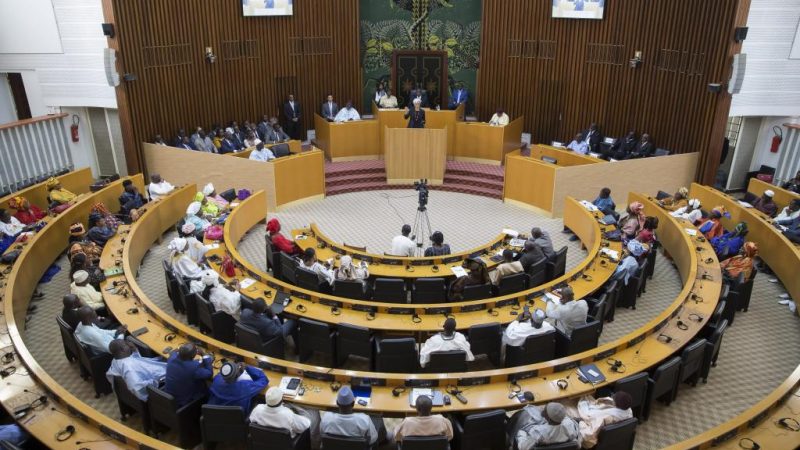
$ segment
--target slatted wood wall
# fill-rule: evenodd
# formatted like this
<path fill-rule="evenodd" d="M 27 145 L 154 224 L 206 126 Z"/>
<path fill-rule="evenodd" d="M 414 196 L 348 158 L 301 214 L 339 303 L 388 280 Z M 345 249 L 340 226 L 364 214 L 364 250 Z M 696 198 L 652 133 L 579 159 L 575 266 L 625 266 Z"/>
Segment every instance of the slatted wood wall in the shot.
<path fill-rule="evenodd" d="M 206 128 L 213 123 L 223 124 L 230 120 L 259 119 L 263 114 L 278 115 L 280 106 L 291 91 L 304 107 L 304 130 L 313 124 L 313 115 L 326 94 L 331 92 L 339 99 L 358 98 L 360 92 L 359 37 L 359 0 L 303 0 L 294 2 L 294 17 L 242 17 L 241 1 L 232 0 L 104 0 L 105 21 L 115 23 L 116 38 L 109 39 L 110 46 L 118 50 L 119 72 L 135 74 L 136 81 L 123 82 L 117 90 L 121 121 L 126 129 L 124 136 L 129 172 L 135 173 L 144 169 L 140 142 L 151 140 L 154 134 L 173 136 L 179 128 L 192 129 L 198 125 Z M 205 48 L 211 46 L 217 57 L 215 64 L 208 64 L 205 59 Z"/>
<path fill-rule="evenodd" d="M 595 120 L 607 136 L 622 136 L 629 130 L 650 133 L 656 146 L 680 153 L 700 151 L 702 155 L 697 179 L 711 182 L 719 161 L 724 124 L 716 119 L 727 115 L 730 99 L 726 93 L 708 93 L 707 84 L 727 82 L 730 69 L 730 54 L 740 48 L 733 42 L 733 30 L 737 23 L 743 27 L 750 0 L 677 1 L 659 0 L 608 0 L 603 21 L 550 18 L 552 1 L 510 0 L 484 0 L 482 40 L 477 98 L 479 118 L 485 120 L 501 105 L 512 117 L 525 115 L 525 130 L 532 132 L 534 143 L 568 140 Z M 637 50 L 643 51 L 642 64 L 634 70 L 627 63 Z"/>

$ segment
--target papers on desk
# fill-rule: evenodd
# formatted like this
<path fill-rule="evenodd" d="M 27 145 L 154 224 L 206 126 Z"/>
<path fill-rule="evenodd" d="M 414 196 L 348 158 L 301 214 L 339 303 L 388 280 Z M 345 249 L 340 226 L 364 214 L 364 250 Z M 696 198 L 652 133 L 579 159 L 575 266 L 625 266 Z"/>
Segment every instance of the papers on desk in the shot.
<path fill-rule="evenodd" d="M 519 236 L 519 232 L 515 230 L 509 229 L 503 229 L 502 231 L 505 235 L 510 236 L 513 238 L 517 238 Z"/>
<path fill-rule="evenodd" d="M 589 155 L 595 158 L 600 158 L 601 155 L 599 153 L 591 152 L 590 151 Z"/>
<path fill-rule="evenodd" d="M 214 243 L 207 245 L 207 247 L 210 250 L 214 250 L 219 248 L 220 247 L 219 243 Z"/>
<path fill-rule="evenodd" d="M 685 230 L 689 236 L 693 236 L 693 237 L 697 235 L 697 230 L 695 229 L 685 228 Z"/>
<path fill-rule="evenodd" d="M 451 266 L 450 268 L 453 274 L 458 278 L 459 278 L 463 277 L 467 275 L 467 273 L 465 269 L 459 265 L 460 266 Z"/>
<path fill-rule="evenodd" d="M 738 203 L 742 206 L 746 208 L 753 208 L 753 205 L 747 202 L 742 201 L 738 201 Z"/>
<path fill-rule="evenodd" d="M 557 303 L 561 302 L 560 301 L 560 297 L 550 292 L 546 292 L 544 295 L 546 301 L 551 301 Z"/>
<path fill-rule="evenodd" d="M 233 202 L 229 204 L 230 208 L 232 209 L 238 206 L 240 204 L 237 202 Z"/>
<path fill-rule="evenodd" d="M 580 366 L 578 370 L 579 376 L 582 381 L 593 384 L 604 382 L 606 379 L 598 367 L 594 364 L 587 364 L 589 365 Z"/>
<path fill-rule="evenodd" d="M 435 390 L 428 388 L 414 388 L 409 395 L 409 405 L 413 407 L 416 405 L 416 400 L 418 397 L 423 395 L 431 398 L 433 406 L 443 406 L 443 396 L 441 391 Z"/>
<path fill-rule="evenodd" d="M 298 240 L 304 240 L 308 238 L 308 236 L 304 235 L 296 235 L 294 239 L 297 241 Z"/>
<path fill-rule="evenodd" d="M 284 398 L 291 398 L 295 397 L 302 383 L 302 379 L 295 377 L 282 377 L 280 382 L 279 387 L 283 392 Z"/>
<path fill-rule="evenodd" d="M 246 289 L 251 286 L 257 281 L 251 278 L 244 278 L 244 279 L 240 281 L 239 285 L 240 289 Z"/>
<path fill-rule="evenodd" d="M 611 259 L 618 260 L 619 258 L 619 253 L 617 250 L 613 250 L 606 247 L 601 249 L 601 253 L 605 254 L 611 258 Z"/>
<path fill-rule="evenodd" d="M 527 240 L 518 238 L 515 238 L 511 240 L 510 239 L 509 246 L 513 247 L 517 247 L 521 248 L 524 247 L 526 241 Z"/>
<path fill-rule="evenodd" d="M 592 212 L 600 210 L 591 202 L 584 200 L 580 200 L 580 204 L 584 206 L 585 209 Z"/>

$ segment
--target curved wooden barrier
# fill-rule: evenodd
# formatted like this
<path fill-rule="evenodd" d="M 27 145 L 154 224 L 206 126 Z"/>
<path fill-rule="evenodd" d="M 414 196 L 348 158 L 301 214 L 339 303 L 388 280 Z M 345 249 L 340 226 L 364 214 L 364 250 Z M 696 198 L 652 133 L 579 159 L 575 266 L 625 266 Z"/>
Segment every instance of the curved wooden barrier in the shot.
<path fill-rule="evenodd" d="M 0 198 L 0 208 L 9 208 L 8 203 L 13 197 L 22 196 L 29 200 L 30 204 L 40 207 L 44 212 L 48 206 L 47 195 L 46 180 Z M 56 177 L 61 183 L 63 188 L 77 194 L 88 193 L 93 180 L 92 171 L 87 167 L 75 170 Z"/>

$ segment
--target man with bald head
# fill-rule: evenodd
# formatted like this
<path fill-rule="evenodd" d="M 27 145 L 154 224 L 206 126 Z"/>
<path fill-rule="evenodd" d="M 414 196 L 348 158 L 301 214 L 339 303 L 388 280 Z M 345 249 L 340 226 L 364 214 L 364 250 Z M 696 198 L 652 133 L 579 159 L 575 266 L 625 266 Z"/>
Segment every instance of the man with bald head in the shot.
<path fill-rule="evenodd" d="M 72 294 L 67 294 L 62 299 L 63 306 L 61 315 L 63 320 L 74 330 L 76 329 L 80 322 L 79 309 L 84 305 L 76 295 Z M 117 324 L 112 320 L 98 316 L 93 323 L 103 329 L 109 329 L 117 326 Z"/>
<path fill-rule="evenodd" d="M 126 330 L 125 326 L 110 330 L 105 330 L 100 328 L 96 324 L 98 317 L 94 309 L 84 305 L 79 308 L 77 312 L 80 322 L 76 327 L 74 334 L 80 343 L 87 346 L 96 355 L 109 353 L 109 344 L 115 339 L 119 337 L 123 337 Z"/>
<path fill-rule="evenodd" d="M 456 320 L 451 317 L 446 319 L 443 325 L 443 331 L 429 338 L 423 345 L 420 351 L 420 364 L 423 368 L 430 360 L 430 356 L 432 352 L 455 351 L 464 351 L 466 354 L 466 361 L 473 361 L 475 359 L 470 347 L 470 343 L 462 333 L 456 331 L 457 325 Z"/>
<path fill-rule="evenodd" d="M 183 406 L 198 398 L 206 397 L 208 393 L 207 381 L 211 380 L 213 375 L 213 356 L 209 354 L 203 354 L 199 361 L 195 359 L 198 353 L 197 347 L 192 343 L 185 343 L 177 351 L 172 353 L 167 361 L 166 372 L 166 383 L 163 389 L 175 398 L 178 407 Z"/>
<path fill-rule="evenodd" d="M 448 440 L 452 440 L 453 436 L 453 431 L 451 422 L 439 414 L 431 415 L 432 405 L 432 399 L 427 396 L 421 395 L 417 397 L 415 406 L 417 411 L 418 417 L 406 417 L 400 424 L 395 432 L 395 440 L 402 444 L 404 437 L 411 436 L 446 436 Z"/>
<path fill-rule="evenodd" d="M 120 339 L 115 339 L 109 345 L 108 350 L 114 358 L 106 374 L 108 381 L 113 384 L 113 376 L 120 376 L 124 381 L 128 389 L 138 398 L 143 401 L 147 401 L 148 394 L 147 386 L 157 387 L 160 381 L 164 378 L 166 371 L 166 363 L 158 357 L 148 358 L 142 357 L 133 343 Z"/>

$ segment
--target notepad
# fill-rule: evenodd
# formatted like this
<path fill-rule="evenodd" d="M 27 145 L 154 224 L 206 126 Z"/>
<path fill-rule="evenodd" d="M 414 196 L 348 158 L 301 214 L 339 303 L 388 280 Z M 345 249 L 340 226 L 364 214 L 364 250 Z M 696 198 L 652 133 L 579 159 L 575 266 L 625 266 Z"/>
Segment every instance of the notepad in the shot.
<path fill-rule="evenodd" d="M 239 282 L 240 289 L 246 289 L 256 283 L 256 280 L 249 278 L 245 278 Z"/>
<path fill-rule="evenodd" d="M 308 236 L 304 235 L 296 235 L 295 238 L 295 240 L 304 240 L 308 238 Z"/>
<path fill-rule="evenodd" d="M 685 228 L 685 230 L 689 236 L 696 236 L 697 234 L 697 230 L 695 229 Z"/>
<path fill-rule="evenodd" d="M 219 248 L 220 247 L 219 243 L 215 243 L 207 245 L 207 248 L 210 250 L 214 250 Z"/>
<path fill-rule="evenodd" d="M 409 395 L 409 406 L 416 406 L 416 401 L 418 397 L 423 395 L 431 398 L 433 406 L 443 406 L 443 396 L 441 391 L 435 390 L 428 388 L 414 388 Z"/>
<path fill-rule="evenodd" d="M 586 200 L 581 200 L 580 203 L 586 209 L 593 212 L 599 210 L 594 204 Z"/>
<path fill-rule="evenodd" d="M 460 278 L 466 276 L 467 274 L 466 270 L 463 267 L 459 266 L 452 266 L 450 268 L 454 275 L 458 278 Z"/>
<path fill-rule="evenodd" d="M 742 206 L 746 208 L 753 208 L 753 205 L 747 202 L 741 201 L 737 202 Z"/>
<path fill-rule="evenodd" d="M 503 229 L 502 232 L 506 235 L 513 237 L 511 238 L 516 238 L 519 236 L 519 232 L 515 230 L 509 229 Z"/>
<path fill-rule="evenodd" d="M 619 253 L 617 250 L 613 250 L 608 248 L 603 248 L 602 247 L 601 252 L 607 255 L 611 258 L 615 260 L 619 258 Z"/>
<path fill-rule="evenodd" d="M 560 297 L 552 293 L 548 292 L 544 294 L 544 295 L 547 301 L 552 301 L 557 303 L 560 302 Z"/>
<path fill-rule="evenodd" d="M 514 238 L 509 242 L 509 246 L 514 247 L 524 247 L 526 241 L 527 240 L 518 238 Z"/>

